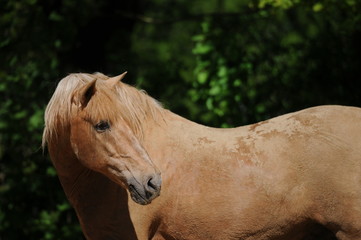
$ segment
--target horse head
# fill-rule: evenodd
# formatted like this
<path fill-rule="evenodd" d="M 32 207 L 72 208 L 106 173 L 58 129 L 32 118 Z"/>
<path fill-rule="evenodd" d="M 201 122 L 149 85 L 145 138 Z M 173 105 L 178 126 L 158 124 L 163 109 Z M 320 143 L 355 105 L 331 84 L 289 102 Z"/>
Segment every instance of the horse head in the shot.
<path fill-rule="evenodd" d="M 95 79 L 74 92 L 72 98 L 72 102 L 75 112 L 70 120 L 70 136 L 71 145 L 77 157 L 82 164 L 90 169 L 100 172 L 112 180 L 119 185 L 129 190 L 131 197 L 136 203 L 144 205 L 149 203 L 160 194 L 161 184 L 161 177 L 160 172 L 150 158 L 136 135 L 125 118 L 119 110 L 121 106 L 116 89 L 121 84 L 120 80 L 124 77 L 125 73 L 117 77 L 110 78 L 106 80 L 99 79 Z"/>

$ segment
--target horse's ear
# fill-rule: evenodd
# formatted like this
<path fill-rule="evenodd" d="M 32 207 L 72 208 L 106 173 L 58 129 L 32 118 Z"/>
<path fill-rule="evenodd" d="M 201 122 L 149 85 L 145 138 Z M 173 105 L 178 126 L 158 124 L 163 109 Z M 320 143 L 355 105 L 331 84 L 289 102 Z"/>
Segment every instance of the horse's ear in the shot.
<path fill-rule="evenodd" d="M 93 95 L 95 94 L 96 90 L 95 83 L 96 85 L 96 79 L 95 79 L 81 88 L 77 91 L 76 91 L 72 97 L 72 102 L 76 105 L 82 108 L 85 108 Z"/>
<path fill-rule="evenodd" d="M 107 79 L 106 82 L 110 87 L 114 87 L 118 82 L 122 80 L 127 73 L 128 72 L 125 72 L 117 76 Z"/>

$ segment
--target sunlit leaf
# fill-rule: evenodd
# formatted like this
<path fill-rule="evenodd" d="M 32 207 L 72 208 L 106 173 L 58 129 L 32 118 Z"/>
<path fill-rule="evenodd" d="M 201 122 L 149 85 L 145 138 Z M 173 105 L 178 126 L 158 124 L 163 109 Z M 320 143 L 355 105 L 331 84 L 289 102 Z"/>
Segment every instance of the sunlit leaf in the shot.
<path fill-rule="evenodd" d="M 313 11 L 318 12 L 322 10 L 323 8 L 323 4 L 319 2 L 313 5 Z"/>

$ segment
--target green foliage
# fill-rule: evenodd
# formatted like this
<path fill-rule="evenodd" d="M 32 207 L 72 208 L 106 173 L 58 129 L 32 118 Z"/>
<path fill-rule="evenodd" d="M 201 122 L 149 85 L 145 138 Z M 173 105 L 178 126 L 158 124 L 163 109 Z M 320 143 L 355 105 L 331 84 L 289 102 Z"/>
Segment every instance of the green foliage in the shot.
<path fill-rule="evenodd" d="M 42 153 L 41 142 L 44 109 L 50 92 L 49 86 L 57 77 L 59 66 L 58 52 L 62 45 L 57 35 L 56 29 L 61 26 L 61 16 L 53 12 L 46 13 L 46 4 L 40 4 L 35 0 L 25 1 L 8 1 L 1 6 L 0 25 L 1 33 L 0 48 L 1 52 L 0 65 L 0 109 L 0 239 L 74 239 L 74 235 L 80 234 L 80 229 L 73 211 L 61 191 L 55 171 L 50 162 Z"/>
<path fill-rule="evenodd" d="M 277 8 L 278 7 L 285 9 L 287 9 L 291 7 L 295 4 L 300 2 L 300 0 L 260 0 L 258 5 L 260 8 L 264 8 L 265 6 L 270 5 Z"/>
<path fill-rule="evenodd" d="M 260 1 L 261 8 L 270 3 L 276 8 L 271 8 L 259 10 L 253 14 L 228 17 L 221 17 L 217 16 L 205 19 L 200 25 L 200 32 L 193 37 L 194 45 L 193 52 L 197 58 L 197 63 L 194 69 L 196 78 L 189 93 L 193 100 L 199 104 L 205 103 L 205 108 L 200 110 L 201 121 L 216 126 L 236 126 L 254 122 L 291 111 L 319 104 L 358 104 L 359 99 L 358 88 L 350 89 L 349 84 L 358 84 L 355 78 L 360 72 L 354 67 L 360 63 L 360 59 L 354 50 L 360 49 L 357 43 L 360 35 L 360 17 L 353 5 L 346 2 L 327 5 L 327 9 L 322 7 L 327 4 L 321 2 L 311 5 L 305 5 L 295 4 L 299 1 Z M 231 25 L 231 31 L 225 27 Z M 350 94 L 344 95 L 345 91 Z"/>
<path fill-rule="evenodd" d="M 40 150 L 44 109 L 58 81 L 69 72 L 93 72 L 98 71 L 114 75 L 128 69 L 127 81 L 147 90 L 149 94 L 160 100 L 173 111 L 188 118 L 208 125 L 228 127 L 251 123 L 291 111 L 320 104 L 344 104 L 360 106 L 361 44 L 361 2 L 354 0 L 320 0 L 316 1 L 282 0 L 169 1 L 165 0 L 145 1 L 48 0 L 9 0 L 0 5 L 0 213 L 0 239 L 82 239 L 82 235 L 75 215 L 64 195 L 51 162 Z"/>

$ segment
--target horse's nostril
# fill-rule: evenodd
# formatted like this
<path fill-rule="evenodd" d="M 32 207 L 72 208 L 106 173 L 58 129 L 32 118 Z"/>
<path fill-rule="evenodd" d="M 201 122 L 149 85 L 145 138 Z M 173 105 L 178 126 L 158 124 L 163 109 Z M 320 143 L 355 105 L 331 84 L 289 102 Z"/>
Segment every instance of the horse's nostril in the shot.
<path fill-rule="evenodd" d="M 153 182 L 153 178 L 152 177 L 148 180 L 147 184 L 151 189 L 156 190 L 158 189 L 157 185 L 154 183 Z"/>
<path fill-rule="evenodd" d="M 154 175 L 150 177 L 149 178 L 146 184 L 147 184 L 146 189 L 149 191 L 153 193 L 159 192 L 161 187 L 161 180 L 160 176 L 156 175 Z"/>

